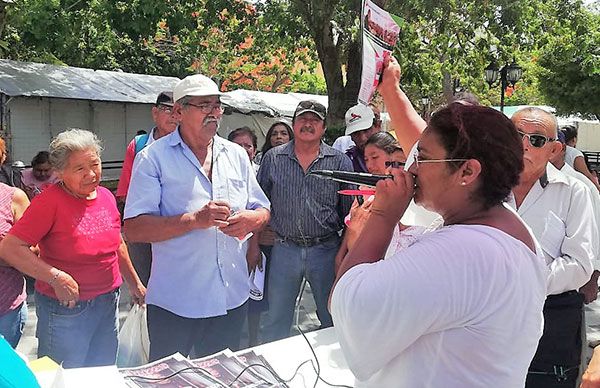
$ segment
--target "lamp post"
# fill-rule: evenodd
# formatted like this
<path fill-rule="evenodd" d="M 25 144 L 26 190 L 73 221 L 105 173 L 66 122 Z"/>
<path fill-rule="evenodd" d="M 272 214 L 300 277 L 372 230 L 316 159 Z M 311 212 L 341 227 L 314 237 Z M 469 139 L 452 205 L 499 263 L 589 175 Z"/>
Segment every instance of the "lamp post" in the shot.
<path fill-rule="evenodd" d="M 487 66 L 485 70 L 485 79 L 491 89 L 500 77 L 501 93 L 501 98 L 500 109 L 503 113 L 504 105 L 505 89 L 509 84 L 514 87 L 516 83 L 521 79 L 523 71 L 521 67 L 517 65 L 515 60 L 513 57 L 513 62 L 509 65 L 508 63 L 499 69 L 494 61 Z"/>

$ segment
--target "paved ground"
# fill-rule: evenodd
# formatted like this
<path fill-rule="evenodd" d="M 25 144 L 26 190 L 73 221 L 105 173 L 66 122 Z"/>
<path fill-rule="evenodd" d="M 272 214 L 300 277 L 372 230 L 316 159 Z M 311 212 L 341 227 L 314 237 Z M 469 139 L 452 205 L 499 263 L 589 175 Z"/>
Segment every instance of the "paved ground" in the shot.
<path fill-rule="evenodd" d="M 37 358 L 37 340 L 35 337 L 35 328 L 37 321 L 35 313 L 35 305 L 31 296 L 28 300 L 29 311 L 28 320 L 24 335 L 21 340 L 17 349 L 31 360 Z M 318 328 L 319 322 L 316 316 L 314 303 L 309 285 L 307 286 L 298 309 L 298 322 L 301 329 L 306 332 L 314 330 Z M 600 300 L 586 306 L 585 310 L 586 314 L 587 334 L 588 343 L 596 343 L 600 342 Z M 123 321 L 129 309 L 129 302 L 127 290 L 123 290 L 120 306 L 120 314 L 121 322 Z M 588 346 L 587 351 L 586 363 L 588 362 L 592 352 L 592 348 Z M 247 335 L 245 335 L 242 343 L 247 343 Z"/>

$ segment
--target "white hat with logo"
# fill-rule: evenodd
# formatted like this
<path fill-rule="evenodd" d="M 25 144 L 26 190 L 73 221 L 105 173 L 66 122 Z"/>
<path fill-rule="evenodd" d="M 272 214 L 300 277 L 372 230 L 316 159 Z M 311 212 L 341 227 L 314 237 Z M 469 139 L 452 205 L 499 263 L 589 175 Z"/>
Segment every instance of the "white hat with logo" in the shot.
<path fill-rule="evenodd" d="M 345 120 L 346 126 L 345 135 L 350 135 L 353 133 L 371 128 L 374 122 L 375 116 L 371 108 L 362 104 L 358 104 L 350 108 L 349 108 L 345 115 Z"/>

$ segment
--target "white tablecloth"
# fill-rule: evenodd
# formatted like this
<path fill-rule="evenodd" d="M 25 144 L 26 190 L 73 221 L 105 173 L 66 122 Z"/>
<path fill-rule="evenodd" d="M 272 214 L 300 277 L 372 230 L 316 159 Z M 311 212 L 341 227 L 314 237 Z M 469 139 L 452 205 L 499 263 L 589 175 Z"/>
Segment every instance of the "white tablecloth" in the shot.
<path fill-rule="evenodd" d="M 336 337 L 334 328 L 329 328 L 306 334 L 318 358 L 321 370 L 320 376 L 328 382 L 333 384 L 354 386 L 354 377 L 348 368 Z M 299 335 L 271 343 L 261 345 L 252 349 L 256 353 L 264 356 L 278 374 L 284 379 L 290 379 L 297 367 L 303 362 L 310 359 L 315 360 L 307 341 Z M 115 366 L 67 369 L 62 371 L 65 388 L 127 388 L 126 384 Z M 287 385 L 296 388 L 313 387 L 316 377 L 316 373 L 311 365 L 308 363 L 301 367 L 298 374 L 294 380 Z M 55 372 L 42 372 L 35 374 L 42 388 L 52 388 Z M 316 387 L 329 387 L 320 380 Z"/>
<path fill-rule="evenodd" d="M 320 367 L 320 376 L 330 384 L 354 386 L 355 382 L 354 376 L 349 370 L 336 336 L 334 327 L 307 333 L 306 335 L 316 353 Z M 297 367 L 304 361 L 314 358 L 309 346 L 305 339 L 300 335 L 259 346 L 253 349 L 256 353 L 264 356 L 278 374 L 284 379 L 290 379 Z M 310 363 L 301 367 L 297 377 L 288 385 L 292 387 L 313 387 L 317 375 Z M 320 381 L 316 387 L 329 387 L 324 382 Z"/>

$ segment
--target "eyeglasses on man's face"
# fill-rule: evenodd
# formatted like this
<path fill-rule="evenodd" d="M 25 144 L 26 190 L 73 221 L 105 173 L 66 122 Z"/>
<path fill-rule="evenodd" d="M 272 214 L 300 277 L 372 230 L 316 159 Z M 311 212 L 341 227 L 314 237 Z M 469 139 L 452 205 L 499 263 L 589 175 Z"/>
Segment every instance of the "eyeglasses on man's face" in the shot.
<path fill-rule="evenodd" d="M 414 157 L 414 163 L 417 168 L 418 168 L 420 164 L 428 163 L 432 163 L 453 162 L 464 162 L 470 160 L 468 159 L 461 158 L 443 159 L 428 159 L 424 158 L 417 153 L 419 152 L 415 152 Z"/>
<path fill-rule="evenodd" d="M 159 110 L 167 114 L 172 114 L 173 112 L 173 107 L 171 106 L 164 105 L 160 105 L 156 108 Z"/>
<path fill-rule="evenodd" d="M 525 133 L 521 131 L 516 131 L 521 135 L 521 139 L 527 137 L 529 144 L 533 147 L 537 148 L 541 148 L 549 142 L 555 141 L 556 139 L 548 137 L 544 135 L 538 134 L 533 134 Z"/>
<path fill-rule="evenodd" d="M 196 108 L 200 110 L 202 113 L 207 114 L 212 112 L 216 110 L 221 113 L 222 113 L 224 109 L 223 108 L 220 102 L 214 103 L 202 103 L 196 104 L 191 102 L 187 102 L 189 103 L 185 104 Z"/>

